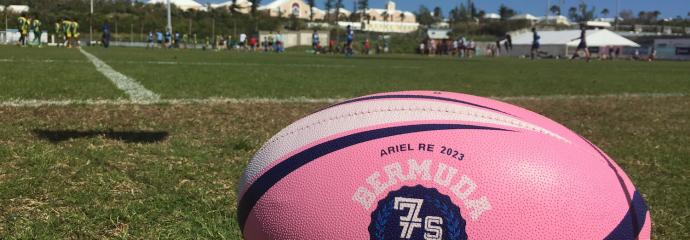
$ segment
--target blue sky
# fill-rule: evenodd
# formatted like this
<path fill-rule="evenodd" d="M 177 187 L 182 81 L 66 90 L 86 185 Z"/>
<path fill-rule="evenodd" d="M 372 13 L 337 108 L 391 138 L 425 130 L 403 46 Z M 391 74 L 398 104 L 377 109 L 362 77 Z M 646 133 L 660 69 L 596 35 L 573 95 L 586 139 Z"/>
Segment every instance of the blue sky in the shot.
<path fill-rule="evenodd" d="M 659 10 L 664 18 L 674 17 L 678 15 L 685 18 L 690 10 L 690 0 L 620 0 L 621 10 L 628 9 L 632 10 L 635 15 L 640 11 L 648 11 Z M 547 0 L 502 0 L 498 1 L 480 0 L 473 0 L 479 9 L 489 12 L 496 12 L 500 5 L 504 4 L 516 10 L 521 13 L 529 13 L 535 15 L 544 15 L 547 7 Z M 466 0 L 397 0 L 396 3 L 399 9 L 414 11 L 422 4 L 432 8 L 439 5 L 443 10 L 445 16 L 452 7 L 466 2 Z M 591 6 L 596 6 L 598 12 L 604 8 L 608 8 L 612 14 L 615 12 L 616 4 L 616 0 L 584 0 L 584 2 Z M 582 0 L 550 0 L 552 4 L 563 2 L 562 8 L 564 12 L 571 6 L 579 4 Z M 382 8 L 387 0 L 369 0 L 370 7 L 377 8 Z M 354 0 L 345 0 L 343 1 L 348 9 L 352 8 Z M 223 2 L 228 0 L 196 0 L 201 3 L 212 2 Z M 317 0 L 317 6 L 323 9 L 325 0 Z M 261 0 L 262 4 L 266 4 L 272 2 L 272 0 Z"/>

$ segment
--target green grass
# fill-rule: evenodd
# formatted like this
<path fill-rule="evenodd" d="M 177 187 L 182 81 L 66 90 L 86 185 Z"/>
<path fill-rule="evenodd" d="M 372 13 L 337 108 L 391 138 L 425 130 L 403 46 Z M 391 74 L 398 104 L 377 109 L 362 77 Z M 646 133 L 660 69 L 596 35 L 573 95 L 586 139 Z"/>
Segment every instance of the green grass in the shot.
<path fill-rule="evenodd" d="M 236 220 L 235 189 L 246 162 L 265 140 L 287 124 L 319 108 L 324 104 L 270 103 L 240 104 L 146 105 L 87 105 L 27 107 L 0 107 L 0 239 L 129 238 L 141 239 L 176 238 L 239 239 L 240 235 Z M 347 97 L 379 91 L 429 89 L 468 92 L 481 95 L 506 96 L 570 94 L 661 93 L 690 93 L 690 69 L 685 62 L 603 62 L 531 61 L 520 59 L 475 59 L 460 62 L 456 59 L 396 55 L 380 57 L 361 57 L 317 56 L 294 53 L 284 55 L 191 51 L 173 51 L 114 48 L 110 49 L 86 48 L 117 70 L 140 81 L 143 85 L 166 98 L 251 97 Z M 653 217 L 653 237 L 660 239 L 690 239 L 690 157 L 690 96 L 647 97 L 554 99 L 550 98 L 512 101 L 564 124 L 600 146 L 619 163 L 646 199 Z M 0 100 L 14 98 L 65 99 L 115 98 L 124 96 L 75 49 L 33 49 L 1 47 L 2 58 L 17 60 L 0 62 Z M 117 131 L 137 140 L 151 140 L 142 135 L 152 132 L 166 132 L 167 138 L 151 142 L 126 142 Z M 55 131 L 76 137 L 65 141 L 50 141 L 39 134 L 44 131 Z M 18 73 L 12 64 L 35 71 L 21 77 L 24 82 L 9 82 L 6 77 Z M 62 67 L 73 67 L 89 73 L 87 77 L 60 74 Z M 35 70 L 25 59 L 47 59 L 64 61 L 40 62 L 41 69 Z M 43 84 L 68 90 L 55 93 L 42 88 Z M 55 79 L 48 82 L 35 76 L 51 76 Z"/>
<path fill-rule="evenodd" d="M 300 53 L 278 55 L 271 53 L 263 54 L 193 51 L 89 48 L 88 50 L 121 72 L 138 80 L 145 86 L 165 98 L 246 97 L 271 97 L 276 98 L 297 97 L 349 97 L 384 91 L 419 89 L 455 91 L 487 96 L 545 95 L 558 94 L 590 94 L 690 92 L 690 64 L 686 62 L 653 62 L 610 61 L 589 63 L 550 60 L 532 61 L 508 58 L 497 59 L 477 58 L 467 61 L 443 57 L 424 57 L 409 55 L 365 56 L 346 58 L 339 56 L 317 56 Z"/>
<path fill-rule="evenodd" d="M 126 97 L 111 82 L 98 72 L 90 62 L 76 49 L 52 48 L 22 48 L 15 46 L 8 46 L 0 45 L 0 83 L 0 100 L 15 99 L 107 99 Z"/>
<path fill-rule="evenodd" d="M 236 186 L 246 161 L 270 135 L 297 118 L 323 106 L 319 104 L 222 104 L 218 105 L 153 106 L 79 106 L 0 109 L 0 154 L 4 160 L 0 164 L 0 237 L 35 238 L 98 238 L 102 237 L 163 238 L 240 238 L 235 216 Z M 565 124 L 603 148 L 625 169 L 647 201 L 652 213 L 655 238 L 674 239 L 687 238 L 690 231 L 688 224 L 690 184 L 686 177 L 690 175 L 690 149 L 686 146 L 690 139 L 690 97 L 569 100 L 528 100 L 516 102 Z M 36 135 L 34 130 L 58 130 L 143 131 L 164 131 L 169 133 L 169 138 L 156 144 L 129 143 L 100 136 L 74 139 L 53 143 Z"/>

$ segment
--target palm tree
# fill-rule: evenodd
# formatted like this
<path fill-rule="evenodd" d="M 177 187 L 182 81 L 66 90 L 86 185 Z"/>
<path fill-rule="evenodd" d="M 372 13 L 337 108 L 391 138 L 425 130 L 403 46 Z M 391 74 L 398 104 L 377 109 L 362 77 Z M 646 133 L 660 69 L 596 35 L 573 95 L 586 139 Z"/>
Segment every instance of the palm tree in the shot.
<path fill-rule="evenodd" d="M 401 12 L 400 15 L 400 21 L 403 22 L 404 22 L 404 21 L 406 17 L 405 13 L 403 12 Z M 690 16 L 690 11 L 688 15 Z"/>
<path fill-rule="evenodd" d="M 552 5 L 550 8 L 550 12 L 557 16 L 560 15 L 561 11 L 561 9 L 559 5 Z"/>
<path fill-rule="evenodd" d="M 604 8 L 601 12 L 601 13 L 604 17 L 605 18 L 608 16 L 609 12 L 610 11 L 606 8 Z"/>
<path fill-rule="evenodd" d="M 388 21 L 389 16 L 390 18 L 390 13 L 389 15 L 388 11 L 384 11 L 382 14 L 382 15 L 384 19 L 384 21 Z"/>
<path fill-rule="evenodd" d="M 314 13 L 313 9 L 314 9 L 315 4 L 315 0 L 307 0 L 307 4 L 309 5 L 310 9 L 310 21 L 313 21 Z"/>
<path fill-rule="evenodd" d="M 661 14 L 661 12 L 657 10 L 656 10 L 652 12 L 652 16 L 655 21 L 656 21 Z"/>
<path fill-rule="evenodd" d="M 335 21 L 338 22 L 340 17 L 340 9 L 344 6 L 342 0 L 336 0 L 335 7 L 336 8 L 335 15 L 336 13 Z"/>
<path fill-rule="evenodd" d="M 331 10 L 333 7 L 333 0 L 326 0 L 325 3 L 325 8 L 326 12 L 325 19 L 328 21 L 330 21 L 331 13 L 330 15 Z"/>
<path fill-rule="evenodd" d="M 575 7 L 570 7 L 568 11 L 569 17 L 574 21 L 580 21 L 578 15 L 578 9 Z"/>

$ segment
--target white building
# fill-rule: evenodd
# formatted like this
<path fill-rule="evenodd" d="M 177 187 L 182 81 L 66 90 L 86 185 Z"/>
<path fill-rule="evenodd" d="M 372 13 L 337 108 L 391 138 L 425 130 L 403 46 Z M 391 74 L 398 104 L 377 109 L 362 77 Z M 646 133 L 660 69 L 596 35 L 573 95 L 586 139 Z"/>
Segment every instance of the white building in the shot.
<path fill-rule="evenodd" d="M 365 10 L 358 10 L 353 14 L 368 15 L 370 21 L 398 22 L 407 23 L 416 23 L 416 16 L 414 13 L 407 11 L 397 10 L 395 2 L 391 1 L 388 1 L 383 9 L 379 8 L 369 8 Z"/>
<path fill-rule="evenodd" d="M 690 38 L 683 39 L 654 39 L 654 46 L 657 51 L 657 58 L 661 59 L 678 60 L 690 60 Z"/>
<path fill-rule="evenodd" d="M 305 1 L 301 0 L 276 0 L 265 5 L 258 7 L 257 10 L 268 13 L 271 17 L 282 17 L 287 18 L 293 16 L 302 19 L 310 19 L 312 11 L 310 11 L 310 7 Z M 326 11 L 314 7 L 312 8 L 314 16 L 313 15 L 314 20 L 320 20 L 324 19 Z"/>
<path fill-rule="evenodd" d="M 569 56 L 576 49 L 580 42 L 580 30 L 566 30 L 562 31 L 538 31 L 538 35 L 541 37 L 539 41 L 540 45 L 540 52 L 544 52 L 548 55 L 562 57 Z M 586 33 L 586 40 L 588 47 L 592 48 L 613 47 L 621 48 L 626 47 L 640 47 L 640 45 L 611 31 L 604 29 L 598 30 L 588 30 Z M 533 38 L 533 33 L 528 31 L 519 34 L 512 37 L 513 49 L 509 54 L 513 56 L 522 56 L 530 54 Z"/>
<path fill-rule="evenodd" d="M 385 5 L 385 9 L 371 8 L 365 10 L 367 11 L 360 10 L 352 14 L 357 14 L 367 16 L 361 19 L 363 31 L 398 33 L 407 33 L 416 31 L 419 27 L 419 25 L 416 21 L 416 17 L 413 12 L 398 10 L 397 11 L 395 2 L 389 0 Z"/>
<path fill-rule="evenodd" d="M 568 18 L 564 16 L 560 15 L 558 16 L 546 16 L 538 17 L 539 21 L 553 24 L 562 25 L 571 25 L 571 24 Z"/>
<path fill-rule="evenodd" d="M 170 0 L 170 4 L 184 11 L 192 10 L 201 11 L 206 11 L 207 9 L 205 6 L 193 0 Z M 151 0 L 146 4 L 163 4 L 163 5 L 167 4 L 167 0 Z"/>
<path fill-rule="evenodd" d="M 234 0 L 230 0 L 225 2 L 217 4 L 210 4 L 211 8 L 216 9 L 221 8 L 228 9 L 234 5 L 235 3 L 235 10 L 238 12 L 246 14 L 250 12 L 251 10 L 252 2 L 251 2 L 247 0 L 237 0 L 234 4 L 233 1 Z"/>

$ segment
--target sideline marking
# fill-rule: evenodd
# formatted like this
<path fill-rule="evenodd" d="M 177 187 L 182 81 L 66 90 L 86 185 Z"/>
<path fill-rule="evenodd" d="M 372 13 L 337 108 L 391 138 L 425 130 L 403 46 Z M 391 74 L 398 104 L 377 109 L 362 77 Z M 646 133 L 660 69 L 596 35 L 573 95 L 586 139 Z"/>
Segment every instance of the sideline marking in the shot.
<path fill-rule="evenodd" d="M 143 64 L 160 65 L 182 65 L 205 66 L 234 66 L 257 67 L 267 66 L 286 67 L 320 68 L 357 68 L 366 67 L 381 68 L 404 69 L 420 69 L 423 67 L 411 66 L 401 66 L 397 65 L 380 67 L 373 65 L 355 65 L 333 64 L 311 64 L 289 63 L 258 63 L 236 62 L 191 62 L 169 61 L 124 61 L 114 60 L 110 63 L 123 64 L 132 64 L 139 65 Z M 84 63 L 88 61 L 80 60 L 65 60 L 43 59 L 22 59 L 0 58 L 0 62 L 7 62 L 11 63 L 18 62 L 41 63 L 62 63 L 66 62 L 71 63 Z"/>
<path fill-rule="evenodd" d="M 99 59 L 95 56 L 89 53 L 81 48 L 79 48 L 80 52 L 86 56 L 95 66 L 97 71 L 98 71 L 110 80 L 118 88 L 126 93 L 132 101 L 137 102 L 156 102 L 160 100 L 160 96 L 157 94 L 147 89 L 142 85 L 134 79 L 127 76 L 115 70 L 104 62 Z"/>
<path fill-rule="evenodd" d="M 0 101 L 0 107 L 30 107 L 53 106 L 82 105 L 141 105 L 162 104 L 181 105 L 200 104 L 204 105 L 227 104 L 279 103 L 335 103 L 346 100 L 346 98 L 317 98 L 296 97 L 292 98 L 194 98 L 172 99 L 141 100 L 129 99 L 96 99 L 74 100 L 50 100 L 28 99 L 15 99 Z M 621 94 L 585 95 L 555 95 L 533 96 L 493 97 L 488 97 L 495 100 L 510 101 L 528 100 L 537 101 L 560 100 L 595 99 L 608 99 L 653 98 L 682 97 L 689 96 L 690 94 L 686 93 L 625 93 Z"/>

